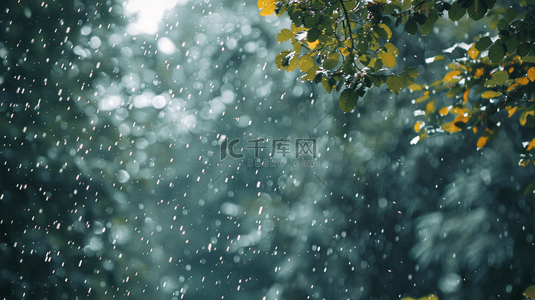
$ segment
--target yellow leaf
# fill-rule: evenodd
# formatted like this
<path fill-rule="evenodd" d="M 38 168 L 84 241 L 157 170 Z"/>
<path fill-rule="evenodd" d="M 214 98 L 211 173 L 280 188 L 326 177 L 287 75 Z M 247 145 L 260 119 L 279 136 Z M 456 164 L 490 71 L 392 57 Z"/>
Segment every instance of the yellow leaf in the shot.
<path fill-rule="evenodd" d="M 519 162 L 519 166 L 526 167 L 526 166 L 530 161 L 530 159 L 521 159 Z M 527 291 L 524 294 L 525 296 Z"/>
<path fill-rule="evenodd" d="M 314 65 L 308 69 L 307 74 L 301 77 L 301 80 L 304 81 L 313 81 L 316 77 L 318 69 L 319 71 L 319 66 L 315 65 Z"/>
<path fill-rule="evenodd" d="M 494 91 L 488 90 L 481 94 L 481 97 L 485 99 L 489 99 L 498 97 L 502 95 L 502 93 L 498 91 Z"/>
<path fill-rule="evenodd" d="M 420 97 L 417 99 L 416 99 L 415 103 L 420 103 L 428 99 L 429 99 L 430 95 L 429 97 L 429 94 L 424 94 L 424 95 Z"/>
<path fill-rule="evenodd" d="M 418 121 L 414 126 L 414 130 L 415 132 L 419 132 L 421 129 L 425 124 L 424 122 L 420 121 Z"/>
<path fill-rule="evenodd" d="M 319 44 L 319 40 L 315 40 L 314 42 L 308 42 L 307 40 L 307 43 L 310 49 L 312 49 L 316 48 Z"/>
<path fill-rule="evenodd" d="M 313 59 L 308 55 L 306 55 L 299 58 L 299 67 L 302 72 L 307 72 L 314 64 Z"/>
<path fill-rule="evenodd" d="M 533 285 L 529 287 L 524 291 L 523 295 L 526 297 L 533 299 L 535 299 L 535 285 Z"/>
<path fill-rule="evenodd" d="M 438 297 L 436 295 L 432 294 L 430 294 L 430 295 L 419 298 L 418 300 L 438 300 Z"/>
<path fill-rule="evenodd" d="M 518 86 L 520 85 L 517 83 L 515 83 L 510 86 L 509 87 L 506 91 L 508 93 L 514 89 Z"/>
<path fill-rule="evenodd" d="M 388 68 L 392 68 L 396 66 L 396 60 L 395 56 L 389 53 L 381 52 L 377 54 L 377 57 L 382 60 L 383 65 L 387 67 Z"/>
<path fill-rule="evenodd" d="M 444 116 L 446 116 L 448 114 L 450 107 L 444 107 L 439 110 L 439 115 Z"/>
<path fill-rule="evenodd" d="M 435 102 L 436 104 L 436 99 L 427 103 L 425 110 L 426 116 L 434 112 L 436 109 Z"/>
<path fill-rule="evenodd" d="M 444 60 L 446 58 L 442 55 L 438 55 L 434 58 L 433 62 L 440 61 L 440 60 Z"/>
<path fill-rule="evenodd" d="M 528 69 L 527 74 L 527 76 L 531 82 L 535 81 L 535 67 L 532 67 Z"/>
<path fill-rule="evenodd" d="M 446 74 L 443 80 L 446 82 L 460 81 L 460 77 L 458 75 L 462 74 L 460 70 L 455 70 Z"/>
<path fill-rule="evenodd" d="M 511 117 L 516 111 L 518 107 L 516 106 L 510 109 L 508 109 L 508 115 L 509 113 L 508 117 Z"/>
<path fill-rule="evenodd" d="M 387 43 L 383 46 L 386 48 L 388 53 L 393 53 L 393 55 L 397 56 L 399 55 L 399 51 L 397 47 L 391 43 Z"/>
<path fill-rule="evenodd" d="M 443 80 L 441 79 L 438 80 L 432 83 L 429 87 L 435 87 L 443 83 Z"/>
<path fill-rule="evenodd" d="M 467 89 L 463 94 L 463 104 L 467 102 L 469 94 L 470 89 Z"/>
<path fill-rule="evenodd" d="M 276 9 L 276 4 L 275 6 L 276 0 L 258 0 L 257 3 L 258 9 L 262 10 L 260 12 L 261 17 L 262 16 L 268 16 L 274 13 Z"/>
<path fill-rule="evenodd" d="M 469 119 L 469 117 L 467 113 L 462 113 L 464 114 L 459 114 L 455 119 L 453 122 L 454 124 L 458 122 L 460 122 L 467 123 Z"/>
<path fill-rule="evenodd" d="M 479 52 L 475 47 L 475 42 L 468 51 L 468 54 L 471 59 L 475 59 L 479 56 Z"/>
<path fill-rule="evenodd" d="M 515 80 L 516 82 L 517 83 L 524 86 L 525 84 L 526 86 L 529 82 L 529 80 L 527 76 L 523 76 L 525 77 L 518 78 Z"/>
<path fill-rule="evenodd" d="M 443 129 L 447 132 L 456 132 L 461 130 L 462 129 L 454 125 L 454 122 L 449 122 L 444 124 L 440 127 Z"/>
<path fill-rule="evenodd" d="M 341 51 L 342 55 L 346 56 L 350 54 L 350 52 L 348 48 L 345 47 L 341 49 Z"/>
<path fill-rule="evenodd" d="M 477 148 L 479 149 L 483 148 L 486 144 L 488 140 L 489 137 L 487 136 L 482 136 L 478 139 L 477 144 Z"/>
<path fill-rule="evenodd" d="M 382 23 L 380 23 L 379 26 L 380 27 L 384 30 L 386 31 L 388 37 L 387 40 L 391 39 L 392 33 L 390 29 L 386 24 Z"/>
<path fill-rule="evenodd" d="M 529 151 L 535 147 L 535 137 L 533 140 L 532 138 L 532 142 L 531 140 L 528 145 L 526 150 Z"/>
<path fill-rule="evenodd" d="M 477 69 L 476 70 L 475 74 L 474 76 L 478 78 L 483 76 L 484 74 L 484 68 L 482 67 Z"/>
<path fill-rule="evenodd" d="M 530 114 L 533 117 L 535 115 L 535 111 L 524 111 L 521 115 L 519 119 L 520 124 L 524 127 L 527 121 L 527 118 Z"/>
<path fill-rule="evenodd" d="M 420 91 L 422 90 L 422 86 L 416 83 L 413 83 L 408 86 L 408 88 L 409 90 L 414 91 Z"/>

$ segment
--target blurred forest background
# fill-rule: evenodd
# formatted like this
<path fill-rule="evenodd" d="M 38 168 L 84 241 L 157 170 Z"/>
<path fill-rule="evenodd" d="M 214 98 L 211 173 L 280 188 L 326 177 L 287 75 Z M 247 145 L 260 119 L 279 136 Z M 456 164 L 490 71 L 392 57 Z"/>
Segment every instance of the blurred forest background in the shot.
<path fill-rule="evenodd" d="M 522 191 L 534 179 L 533 167 L 519 168 L 517 148 L 523 139 L 521 129 L 503 130 L 490 147 L 477 152 L 474 137 L 462 134 L 435 136 L 413 146 L 414 98 L 408 90 L 395 96 L 384 89 L 368 92 L 352 113 L 344 114 L 338 107 L 338 97 L 299 80 L 297 72 L 278 71 L 273 61 L 282 48 L 275 40 L 286 19 L 259 17 L 257 4 L 237 1 L 167 1 L 21 0 L 1 3 L 0 139 L 0 299 L 383 299 L 436 294 L 442 299 L 519 299 L 528 286 L 535 284 L 534 201 Z M 443 70 L 426 68 L 425 59 L 459 43 L 471 43 L 475 35 L 489 31 L 485 20 L 476 23 L 466 18 L 457 23 L 442 20 L 428 37 L 409 36 L 392 27 L 404 65 L 416 67 L 427 82 L 443 76 Z M 297 139 L 314 139 L 317 157 L 307 154 L 296 159 Z M 284 139 L 289 151 L 285 156 L 273 148 L 273 141 Z M 239 142 L 231 148 L 244 157 L 223 156 L 231 139 Z M 253 139 L 263 148 L 256 157 Z M 264 167 L 256 159 L 276 162 Z"/>

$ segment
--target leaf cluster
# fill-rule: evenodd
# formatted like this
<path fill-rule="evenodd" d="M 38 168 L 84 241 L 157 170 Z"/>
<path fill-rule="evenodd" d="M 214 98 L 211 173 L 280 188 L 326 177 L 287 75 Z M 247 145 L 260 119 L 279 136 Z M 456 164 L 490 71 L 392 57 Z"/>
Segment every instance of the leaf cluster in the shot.
<path fill-rule="evenodd" d="M 292 49 L 283 51 L 274 59 L 278 68 L 290 71 L 299 68 L 304 74 L 300 79 L 321 84 L 327 92 L 340 92 L 339 105 L 344 112 L 350 112 L 355 108 L 358 100 L 369 88 L 385 86 L 396 95 L 404 88 L 420 93 L 413 102 L 426 107 L 415 112 L 419 118 L 413 128 L 420 135 L 413 139 L 413 144 L 433 134 L 450 134 L 469 130 L 479 135 L 476 148 L 480 149 L 489 144 L 500 132 L 502 119 L 517 119 L 521 126 L 532 128 L 535 124 L 535 17 L 531 12 L 535 4 L 532 0 L 518 1 L 526 9 L 520 13 L 514 8 L 494 8 L 497 0 L 460 0 L 449 2 L 438 0 L 378 0 L 372 1 L 352 0 L 258 0 L 262 15 L 274 13 L 278 16 L 287 13 L 292 22 L 290 29 L 282 29 L 277 38 L 280 43 L 290 41 Z M 462 57 L 447 62 L 447 71 L 443 78 L 432 83 L 417 84 L 415 80 L 419 74 L 415 68 L 398 66 L 399 49 L 391 41 L 393 28 L 402 26 L 409 35 L 430 33 L 437 21 L 445 16 L 454 22 L 468 17 L 477 21 L 488 15 L 492 28 L 497 30 L 498 36 L 483 35 L 460 51 Z M 535 138 L 525 141 L 523 152 L 519 164 L 525 166 L 534 160 Z M 535 181 L 527 188 L 526 193 L 534 193 Z M 442 54 L 432 59 L 432 63 L 446 59 Z"/>

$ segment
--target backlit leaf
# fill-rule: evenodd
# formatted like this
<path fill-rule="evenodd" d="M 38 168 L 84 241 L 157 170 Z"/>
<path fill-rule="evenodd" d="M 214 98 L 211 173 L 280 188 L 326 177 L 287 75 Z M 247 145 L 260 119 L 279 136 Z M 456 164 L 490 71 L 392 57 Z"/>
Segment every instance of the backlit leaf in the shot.
<path fill-rule="evenodd" d="M 528 151 L 532 150 L 535 146 L 535 138 L 531 140 L 528 145 L 526 150 Z"/>
<path fill-rule="evenodd" d="M 302 72 L 307 72 L 313 65 L 314 67 L 314 62 L 312 58 L 308 55 L 303 55 L 299 60 L 299 67 Z"/>
<path fill-rule="evenodd" d="M 532 285 L 525 290 L 523 294 L 524 296 L 533 299 L 535 299 L 535 285 Z M 534 185 L 534 188 L 533 186 L 532 190 L 535 189 L 535 187 L 534 183 L 533 183 L 529 186 Z"/>
<path fill-rule="evenodd" d="M 516 111 L 518 107 L 517 106 L 513 106 L 515 107 L 508 109 L 508 117 L 511 117 Z"/>
<path fill-rule="evenodd" d="M 330 69 L 335 67 L 338 63 L 339 53 L 337 52 L 332 52 L 328 57 L 323 63 L 322 67 L 325 69 Z"/>
<path fill-rule="evenodd" d="M 382 23 L 380 23 L 379 26 L 381 28 L 385 31 L 387 35 L 387 39 L 389 40 L 392 36 L 392 33 L 390 29 L 386 24 Z"/>
<path fill-rule="evenodd" d="M 268 16 L 274 13 L 276 9 L 276 4 L 275 6 L 276 0 L 258 0 L 257 3 L 258 9 L 262 10 L 260 12 L 261 17 L 262 16 Z"/>
<path fill-rule="evenodd" d="M 416 83 L 412 83 L 412 84 L 408 86 L 408 89 L 412 91 L 421 91 L 423 89 L 422 86 Z"/>
<path fill-rule="evenodd" d="M 460 70 L 455 70 L 449 72 L 445 75 L 443 80 L 448 83 L 455 82 L 459 81 L 461 78 L 462 77 L 458 76 L 458 75 L 462 74 Z"/>
<path fill-rule="evenodd" d="M 502 95 L 502 93 L 498 91 L 494 91 L 488 90 L 481 94 L 481 97 L 485 99 L 489 99 L 498 97 Z"/>
<path fill-rule="evenodd" d="M 396 60 L 395 56 L 389 53 L 381 52 L 377 54 L 377 57 L 382 60 L 383 65 L 387 67 L 388 68 L 392 68 L 396 66 Z"/>
<path fill-rule="evenodd" d="M 509 78 L 509 74 L 507 71 L 503 70 L 504 71 L 499 71 L 495 73 L 494 73 L 492 77 L 495 82 L 497 85 L 501 85 L 506 82 Z M 535 72 L 535 67 L 534 70 Z"/>
<path fill-rule="evenodd" d="M 356 106 L 358 98 L 358 94 L 352 90 L 350 89 L 345 89 L 341 94 L 339 101 L 339 107 L 345 112 L 349 112 L 353 110 Z"/>
<path fill-rule="evenodd" d="M 436 103 L 436 99 L 426 104 L 426 106 L 425 110 L 426 116 L 435 112 L 436 108 L 435 103 Z"/>
<path fill-rule="evenodd" d="M 523 76 L 523 77 L 518 78 L 514 81 L 517 83 L 523 86 L 527 85 L 530 82 L 527 76 Z"/>
<path fill-rule="evenodd" d="M 414 126 L 414 130 L 415 132 L 419 132 L 424 125 L 425 125 L 425 123 L 421 121 L 417 121 L 419 122 L 416 122 Z"/>
<path fill-rule="evenodd" d="M 535 81 L 535 67 L 530 67 L 527 72 L 527 76 L 531 82 Z"/>
<path fill-rule="evenodd" d="M 463 94 L 463 104 L 467 102 L 468 100 L 468 98 L 470 90 L 471 89 L 467 89 Z"/>
<path fill-rule="evenodd" d="M 530 110 L 528 111 L 524 111 L 521 115 L 519 119 L 520 124 L 523 126 L 525 126 L 528 120 L 528 117 L 531 117 L 532 120 L 534 115 L 535 115 L 535 111 Z"/>
<path fill-rule="evenodd" d="M 395 55 L 393 56 L 397 56 L 399 55 L 399 51 L 397 47 L 391 43 L 386 43 L 384 46 L 384 48 L 386 48 L 388 53 Z"/>
<path fill-rule="evenodd" d="M 439 110 L 439 115 L 444 116 L 446 116 L 447 115 L 449 111 L 449 107 L 444 107 Z"/>
<path fill-rule="evenodd" d="M 319 42 L 321 41 L 317 40 L 313 42 L 308 42 L 307 40 L 307 43 L 310 49 L 312 49 L 316 48 L 319 44 Z"/>
<path fill-rule="evenodd" d="M 290 30 L 285 28 L 286 29 L 282 29 L 280 33 L 277 36 L 277 40 L 280 44 L 281 43 L 285 41 L 290 40 L 294 38 L 294 36 Z"/>
<path fill-rule="evenodd" d="M 468 50 L 468 54 L 471 59 L 476 59 L 479 55 L 480 52 L 476 49 L 475 44 L 472 44 L 471 48 Z"/>
<path fill-rule="evenodd" d="M 489 138 L 485 136 L 482 136 L 478 139 L 477 144 L 477 148 L 479 149 L 483 148 L 486 144 Z"/>
<path fill-rule="evenodd" d="M 417 69 L 405 66 L 404 70 L 406 71 L 404 72 L 412 78 L 415 79 L 418 77 L 419 73 Z"/>
<path fill-rule="evenodd" d="M 415 103 L 420 103 L 430 98 L 429 94 L 428 93 L 421 96 L 415 100 Z"/>
<path fill-rule="evenodd" d="M 397 95 L 398 95 L 402 88 L 403 89 L 405 86 L 404 81 L 402 77 L 398 75 L 399 76 L 390 76 L 387 78 L 386 83 L 389 89 Z"/>

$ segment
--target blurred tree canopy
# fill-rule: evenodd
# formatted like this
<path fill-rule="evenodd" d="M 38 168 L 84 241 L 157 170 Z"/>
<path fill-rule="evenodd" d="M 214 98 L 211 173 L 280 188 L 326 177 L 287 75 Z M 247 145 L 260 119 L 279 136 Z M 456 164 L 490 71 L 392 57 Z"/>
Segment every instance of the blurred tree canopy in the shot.
<path fill-rule="evenodd" d="M 516 122 L 527 129 L 520 148 L 519 165 L 524 166 L 530 163 L 535 152 L 535 137 L 530 129 L 535 125 L 535 29 L 534 2 L 527 0 L 520 1 L 509 7 L 497 5 L 495 0 L 462 0 L 449 2 L 440 0 L 402 0 L 387 1 L 331 0 L 293 1 L 259 0 L 257 4 L 262 16 L 287 14 L 291 20 L 291 28 L 282 29 L 276 39 L 281 42 L 291 41 L 292 49 L 282 51 L 274 60 L 278 68 L 290 71 L 299 68 L 304 74 L 300 80 L 320 83 L 328 93 L 341 91 L 339 106 L 346 113 L 355 110 L 358 101 L 370 88 L 385 86 L 397 96 L 404 87 L 418 94 L 412 102 L 424 107 L 415 111 L 417 118 L 414 129 L 419 135 L 410 142 L 415 143 L 432 135 L 471 131 L 479 136 L 476 144 L 478 151 L 493 140 L 504 125 L 510 127 Z M 407 45 L 396 44 L 396 35 L 401 34 L 400 27 L 408 34 L 425 36 L 432 33 L 435 24 L 443 19 L 456 22 L 466 17 L 488 23 L 487 30 L 474 37 L 474 44 L 457 43 L 450 49 L 442 49 L 442 53 L 425 59 L 426 63 L 438 65 L 432 68 L 444 69 L 443 76 L 432 82 L 416 83 L 419 74 L 417 66 L 400 66 L 399 48 Z M 526 194 L 535 195 L 535 181 L 525 189 Z M 443 55 L 454 51 L 454 55 Z"/>

